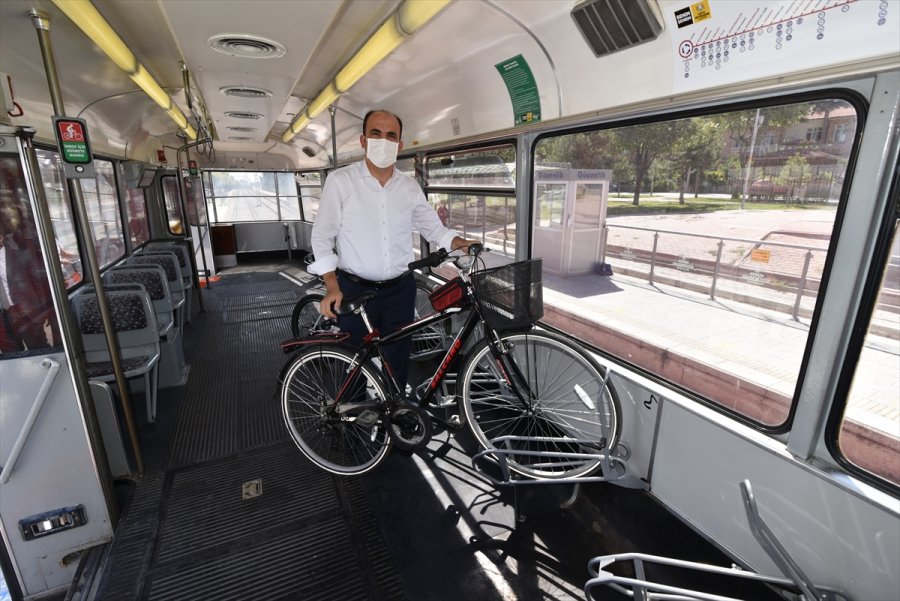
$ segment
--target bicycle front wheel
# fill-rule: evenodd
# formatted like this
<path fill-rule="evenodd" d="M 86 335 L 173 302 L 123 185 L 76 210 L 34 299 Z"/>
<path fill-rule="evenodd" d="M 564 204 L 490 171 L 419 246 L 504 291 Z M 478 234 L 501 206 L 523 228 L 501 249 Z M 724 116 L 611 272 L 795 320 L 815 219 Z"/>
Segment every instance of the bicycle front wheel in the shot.
<path fill-rule="evenodd" d="M 606 370 L 586 353 L 562 337 L 545 332 L 534 331 L 529 333 L 501 335 L 501 339 L 529 390 L 517 390 L 514 376 L 501 369 L 485 339 L 473 348 L 462 369 L 458 387 L 468 425 L 480 446 L 504 450 L 510 469 L 518 474 L 538 479 L 576 477 L 591 473 L 600 466 L 602 453 L 607 453 L 617 444 L 619 432 L 619 402 L 614 387 L 605 378 Z"/>
<path fill-rule="evenodd" d="M 321 301 L 324 299 L 324 295 L 320 293 L 308 293 L 299 300 L 294 307 L 292 314 L 291 321 L 292 334 L 295 339 L 307 336 L 311 331 L 315 330 L 324 318 L 319 311 Z"/>
<path fill-rule="evenodd" d="M 281 388 L 281 402 L 285 423 L 292 438 L 303 454 L 321 468 L 338 475 L 356 475 L 368 472 L 383 460 L 390 448 L 391 441 L 381 409 L 386 395 L 386 388 L 377 370 L 369 365 L 362 365 L 351 381 L 347 378 L 354 364 L 353 352 L 336 345 L 318 345 L 301 352 L 288 367 Z M 341 396 L 340 410 L 332 410 L 339 392 Z"/>

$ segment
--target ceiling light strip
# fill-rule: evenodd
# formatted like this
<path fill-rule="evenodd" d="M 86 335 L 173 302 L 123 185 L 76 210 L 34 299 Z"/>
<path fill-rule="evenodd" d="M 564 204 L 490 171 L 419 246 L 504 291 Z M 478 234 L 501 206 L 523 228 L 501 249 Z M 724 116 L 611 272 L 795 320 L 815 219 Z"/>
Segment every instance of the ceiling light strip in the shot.
<path fill-rule="evenodd" d="M 184 114 L 171 98 L 140 63 L 122 40 L 103 18 L 89 0 L 53 0 L 54 4 L 74 23 L 121 69 L 128 74 L 131 79 L 172 118 L 191 140 L 196 140 L 197 136 L 196 130 L 189 124 Z"/>
<path fill-rule="evenodd" d="M 413 34 L 445 7 L 452 0 L 405 0 L 402 4 L 365 43 L 355 55 L 340 69 L 332 82 L 296 116 L 282 137 L 283 142 L 288 143 L 314 118 L 335 101 L 340 95 L 348 90 L 376 65 L 400 45 L 405 38 Z"/>

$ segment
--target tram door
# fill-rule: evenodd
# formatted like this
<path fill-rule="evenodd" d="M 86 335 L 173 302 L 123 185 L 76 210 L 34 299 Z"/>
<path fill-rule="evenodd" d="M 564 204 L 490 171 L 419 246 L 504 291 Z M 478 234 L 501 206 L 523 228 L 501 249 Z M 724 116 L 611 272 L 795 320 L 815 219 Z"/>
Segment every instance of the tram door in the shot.
<path fill-rule="evenodd" d="M 105 460 L 95 457 L 67 354 L 59 314 L 67 298 L 53 291 L 43 248 L 54 247 L 39 234 L 32 195 L 43 186 L 31 176 L 35 150 L 23 141 L 22 131 L 0 125 L 0 535 L 0 564 L 7 586 L 27 599 L 65 591 L 74 577 L 83 550 L 111 540 L 114 508 Z"/>
<path fill-rule="evenodd" d="M 537 169 L 535 176 L 535 187 L 534 194 L 538 208 L 534 230 L 535 244 L 535 254 L 543 257 L 543 267 L 547 272 L 564 277 L 575 276 L 590 273 L 601 259 L 602 235 L 606 218 L 610 172 L 601 170 L 573 169 Z"/>

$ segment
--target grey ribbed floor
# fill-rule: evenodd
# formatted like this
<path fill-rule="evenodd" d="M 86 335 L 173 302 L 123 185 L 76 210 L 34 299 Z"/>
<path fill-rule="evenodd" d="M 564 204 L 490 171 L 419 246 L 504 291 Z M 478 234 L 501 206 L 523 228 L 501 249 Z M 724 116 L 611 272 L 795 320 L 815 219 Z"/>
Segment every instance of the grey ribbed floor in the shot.
<path fill-rule="evenodd" d="M 186 329 L 191 377 L 182 395 L 161 393 L 160 403 L 179 401 L 164 469 L 137 481 L 109 554 L 97 598 L 110 601 L 143 600 L 279 600 L 405 599 L 395 565 L 359 480 L 335 478 L 308 463 L 287 437 L 276 396 L 278 371 L 286 359 L 278 344 L 289 336 L 289 315 L 298 295 L 296 284 L 274 274 L 252 274 L 225 277 L 205 294 L 206 313 L 196 315 Z M 259 480 L 262 494 L 251 499 L 242 499 L 242 483 Z"/>
<path fill-rule="evenodd" d="M 466 432 L 437 431 L 428 448 L 412 456 L 394 450 L 377 470 L 360 478 L 336 478 L 316 468 L 291 443 L 283 425 L 276 393 L 278 372 L 286 360 L 278 344 L 289 336 L 289 313 L 299 293 L 297 285 L 268 271 L 226 276 L 204 295 L 206 310 L 186 326 L 185 350 L 191 366 L 189 382 L 183 389 L 161 391 L 159 425 L 140 434 L 148 446 L 148 475 L 137 481 L 112 545 L 99 564 L 105 566 L 92 598 L 106 601 L 259 600 L 564 601 L 582 600 L 588 560 L 596 555 L 637 551 L 726 565 L 730 562 L 644 494 L 606 484 L 584 486 L 574 503 L 564 510 L 559 503 L 571 495 L 572 488 L 554 485 L 497 489 L 471 468 L 470 456 L 476 449 Z M 243 500 L 242 484 L 259 479 L 262 495 Z M 752 599 L 771 598 L 756 590 Z M 718 593 L 735 592 L 722 585 Z"/>

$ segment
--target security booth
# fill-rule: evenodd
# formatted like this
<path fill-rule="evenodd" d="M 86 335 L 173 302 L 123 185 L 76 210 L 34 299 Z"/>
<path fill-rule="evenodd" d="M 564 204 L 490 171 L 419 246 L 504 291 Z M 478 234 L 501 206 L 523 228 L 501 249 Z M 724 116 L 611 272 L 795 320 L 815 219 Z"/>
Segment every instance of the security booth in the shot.
<path fill-rule="evenodd" d="M 565 277 L 590 273 L 601 258 L 602 238 L 607 212 L 609 185 L 612 175 L 612 170 L 564 168 L 543 168 L 538 164 L 535 173 L 534 196 L 538 209 L 534 226 L 534 239 L 535 249 L 541 249 L 544 271 Z"/>

